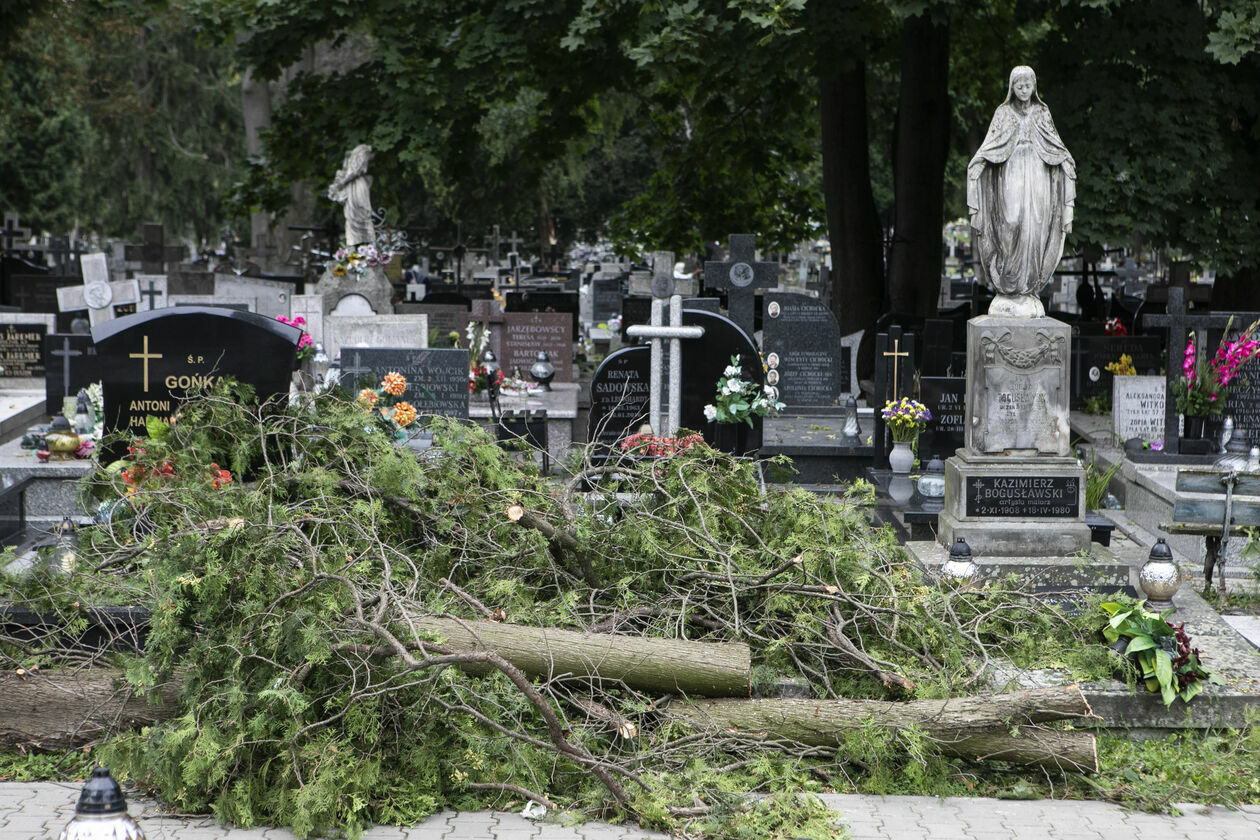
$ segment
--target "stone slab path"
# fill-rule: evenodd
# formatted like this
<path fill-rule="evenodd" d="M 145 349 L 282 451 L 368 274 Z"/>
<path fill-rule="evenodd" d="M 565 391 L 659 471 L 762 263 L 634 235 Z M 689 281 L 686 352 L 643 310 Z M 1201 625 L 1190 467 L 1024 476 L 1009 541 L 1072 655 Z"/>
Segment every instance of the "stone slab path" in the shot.
<path fill-rule="evenodd" d="M 1130 812 L 1108 803 L 1048 800 L 1019 801 L 973 798 L 889 797 L 854 795 L 825 795 L 820 797 L 837 812 L 838 823 L 847 827 L 853 840 L 1113 840 L 1118 837 L 1140 837 L 1152 840 L 1254 840 L 1260 836 L 1260 805 L 1237 810 L 1182 804 L 1183 815 L 1177 817 Z M 630 827 L 587 822 L 568 826 L 551 821 L 533 822 L 513 812 L 443 812 L 411 827 L 376 827 L 364 833 L 364 840 L 662 840 L 667 835 Z M 10 840 L 55 840 L 72 814 L 81 786 L 71 783 L 0 783 L 0 837 Z M 289 830 L 268 828 L 230 829 L 203 817 L 162 816 L 150 801 L 130 796 L 130 813 L 138 819 L 149 840 L 293 840 Z"/>

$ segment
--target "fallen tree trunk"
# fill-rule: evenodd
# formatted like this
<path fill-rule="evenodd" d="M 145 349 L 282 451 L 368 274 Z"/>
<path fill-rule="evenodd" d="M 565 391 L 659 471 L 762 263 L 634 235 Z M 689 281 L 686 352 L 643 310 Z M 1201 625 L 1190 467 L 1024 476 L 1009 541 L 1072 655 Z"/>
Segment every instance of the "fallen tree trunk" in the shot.
<path fill-rule="evenodd" d="M 92 743 L 115 732 L 151 725 L 167 718 L 173 713 L 175 686 L 169 687 L 156 702 L 136 696 L 120 670 L 91 668 L 67 673 L 57 672 L 48 674 L 28 673 L 24 676 L 0 673 L 0 746 L 9 747 L 19 746 L 54 750 L 71 748 Z"/>
<path fill-rule="evenodd" d="M 449 646 L 459 649 L 493 651 L 529 676 L 547 678 L 568 675 L 624 682 L 627 686 L 641 691 L 704 697 L 748 697 L 751 692 L 750 648 L 743 643 L 715 643 L 579 632 L 484 621 L 464 621 L 446 618 L 417 618 L 415 627 L 443 636 Z"/>
<path fill-rule="evenodd" d="M 846 732 L 870 725 L 895 728 L 918 726 L 949 755 L 975 760 L 994 760 L 1091 773 L 1098 770 L 1095 738 L 1091 733 L 1058 731 L 1029 726 L 1040 722 L 1093 716 L 1087 701 L 1076 685 L 985 696 L 899 702 L 866 700 L 736 699 L 672 700 L 666 708 L 667 713 L 707 729 L 733 730 L 815 746 L 837 746 Z"/>

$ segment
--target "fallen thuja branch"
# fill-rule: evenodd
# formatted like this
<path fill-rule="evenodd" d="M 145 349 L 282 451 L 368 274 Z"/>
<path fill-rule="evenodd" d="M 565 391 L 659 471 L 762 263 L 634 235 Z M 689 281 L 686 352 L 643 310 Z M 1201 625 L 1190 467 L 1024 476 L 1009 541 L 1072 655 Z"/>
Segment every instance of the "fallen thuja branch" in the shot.
<path fill-rule="evenodd" d="M 122 716 L 107 759 L 179 809 L 214 809 L 219 817 L 250 826 L 258 822 L 291 825 L 299 833 L 415 820 L 443 807 L 476 806 L 526 797 L 594 813 L 634 815 L 648 823 L 729 807 L 729 788 L 762 789 L 801 773 L 843 785 L 846 772 L 913 764 L 920 772 L 948 773 L 947 755 L 1090 769 L 1091 736 L 1036 729 L 1027 713 L 1012 710 L 968 724 L 944 699 L 979 694 L 974 703 L 1001 708 L 984 676 L 994 666 L 1070 661 L 1084 645 L 1081 631 L 1068 620 L 1015 589 L 996 587 L 974 594 L 939 589 L 920 572 L 884 531 L 871 530 L 862 508 L 795 490 L 764 492 L 747 464 L 697 445 L 670 457 L 587 466 L 582 482 L 549 482 L 474 426 L 433 418 L 439 456 L 417 458 L 366 419 L 361 406 L 326 395 L 289 411 L 251 412 L 223 393 L 184 405 L 177 423 L 131 462 L 160 477 L 127 486 L 117 471 L 100 470 L 88 489 L 112 505 L 112 518 L 82 533 L 72 574 L 12 577 L 10 597 L 80 620 L 69 603 L 109 602 L 142 605 L 150 612 L 144 651 L 123 655 L 105 645 L 84 662 L 120 665 L 133 690 L 162 696 L 164 713 L 134 735 Z M 781 680 L 804 681 L 826 708 L 840 710 L 831 732 L 805 738 L 799 729 L 737 717 L 754 707 L 721 705 L 730 725 L 708 725 L 680 710 L 703 708 L 708 721 L 720 722 L 719 704 L 785 702 L 714 700 L 709 707 L 694 698 L 772 693 Z M 14 664 L 58 665 L 56 633 L 0 647 Z M 235 480 L 223 487 L 206 483 L 205 463 L 229 464 Z M 939 697 L 932 721 L 896 716 Z M 1009 729 L 1016 725 L 1030 734 L 1012 747 Z M 1087 714 L 1076 706 L 1038 722 Z M 852 713 L 888 707 L 890 717 Z"/>

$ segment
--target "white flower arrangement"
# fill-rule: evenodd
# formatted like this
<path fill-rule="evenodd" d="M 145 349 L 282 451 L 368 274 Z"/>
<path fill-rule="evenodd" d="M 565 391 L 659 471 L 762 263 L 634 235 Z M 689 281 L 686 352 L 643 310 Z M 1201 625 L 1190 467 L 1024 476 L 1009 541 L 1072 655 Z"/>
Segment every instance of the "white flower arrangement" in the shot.
<path fill-rule="evenodd" d="M 710 422 L 730 423 L 745 422 L 751 427 L 753 416 L 771 416 L 785 407 L 785 403 L 775 401 L 773 391 L 768 385 L 759 389 L 757 385 L 743 379 L 742 367 L 737 356 L 733 356 L 729 365 L 718 382 L 715 404 L 708 404 L 703 409 L 706 420 Z"/>

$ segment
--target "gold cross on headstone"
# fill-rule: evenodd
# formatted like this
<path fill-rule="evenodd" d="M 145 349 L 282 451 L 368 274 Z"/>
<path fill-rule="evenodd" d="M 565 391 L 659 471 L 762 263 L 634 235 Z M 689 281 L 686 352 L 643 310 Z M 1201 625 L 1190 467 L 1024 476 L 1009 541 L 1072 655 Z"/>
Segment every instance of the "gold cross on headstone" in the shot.
<path fill-rule="evenodd" d="M 906 351 L 899 351 L 899 338 L 894 338 L 894 351 L 887 351 L 883 353 L 884 357 L 893 357 L 893 367 L 892 386 L 891 390 L 892 396 L 892 401 L 895 402 L 899 399 L 898 391 L 899 385 L 899 357 L 908 357 L 910 354 Z"/>
<path fill-rule="evenodd" d="M 149 354 L 149 338 L 146 334 L 143 338 L 143 352 L 139 354 L 135 353 L 128 354 L 130 358 L 137 358 L 143 360 L 143 391 L 147 393 L 149 390 L 149 359 L 162 359 L 164 354 Z"/>

